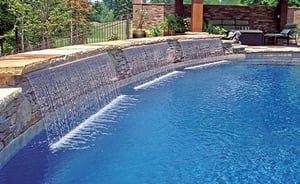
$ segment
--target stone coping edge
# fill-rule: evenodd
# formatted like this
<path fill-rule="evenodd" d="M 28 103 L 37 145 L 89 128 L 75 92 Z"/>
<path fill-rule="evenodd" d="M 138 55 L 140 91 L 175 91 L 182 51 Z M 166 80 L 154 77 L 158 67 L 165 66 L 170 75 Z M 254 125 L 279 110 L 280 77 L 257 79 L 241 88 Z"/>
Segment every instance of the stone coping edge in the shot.
<path fill-rule="evenodd" d="M 4 108 L 6 106 L 12 101 L 19 96 L 22 92 L 22 88 L 0 88 L 0 109 Z"/>
<path fill-rule="evenodd" d="M 203 39 L 220 38 L 216 35 L 203 34 L 199 33 L 200 34 L 190 34 L 174 36 L 153 37 L 149 38 L 132 39 L 103 42 L 86 44 L 69 46 L 51 49 L 47 49 L 43 50 L 26 52 L 18 54 L 5 56 L 0 57 L 0 75 L 9 76 L 17 76 L 39 70 L 49 67 L 58 65 L 62 64 L 79 59 L 94 55 L 113 49 L 122 49 L 130 47 L 139 46 L 157 43 L 162 42 L 182 40 L 195 39 Z"/>

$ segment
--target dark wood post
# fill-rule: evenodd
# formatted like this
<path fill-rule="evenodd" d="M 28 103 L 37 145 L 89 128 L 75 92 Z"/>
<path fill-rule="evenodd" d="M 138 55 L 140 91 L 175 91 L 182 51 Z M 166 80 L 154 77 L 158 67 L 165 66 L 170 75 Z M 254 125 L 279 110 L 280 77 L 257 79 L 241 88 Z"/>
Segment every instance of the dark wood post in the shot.
<path fill-rule="evenodd" d="M 175 0 L 175 15 L 183 17 L 184 13 L 184 11 L 183 0 Z"/>
<path fill-rule="evenodd" d="M 278 20 L 279 25 L 277 27 L 281 30 L 283 29 L 285 24 L 287 23 L 287 19 L 288 5 L 288 0 L 279 0 L 277 7 L 279 11 L 279 22 Z"/>

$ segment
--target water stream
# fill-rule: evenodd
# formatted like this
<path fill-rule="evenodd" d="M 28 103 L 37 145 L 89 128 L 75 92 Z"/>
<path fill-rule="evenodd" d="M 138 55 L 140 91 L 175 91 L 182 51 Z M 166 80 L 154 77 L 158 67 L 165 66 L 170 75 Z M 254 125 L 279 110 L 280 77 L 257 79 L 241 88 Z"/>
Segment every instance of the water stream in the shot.
<path fill-rule="evenodd" d="M 98 55 L 47 69 L 29 74 L 28 78 L 33 88 L 38 99 L 41 111 L 44 117 L 45 127 L 47 134 L 48 140 L 51 144 L 57 141 L 81 123 L 91 115 L 107 104 L 119 95 L 118 87 L 111 81 L 116 75 L 113 64 L 106 52 Z"/>

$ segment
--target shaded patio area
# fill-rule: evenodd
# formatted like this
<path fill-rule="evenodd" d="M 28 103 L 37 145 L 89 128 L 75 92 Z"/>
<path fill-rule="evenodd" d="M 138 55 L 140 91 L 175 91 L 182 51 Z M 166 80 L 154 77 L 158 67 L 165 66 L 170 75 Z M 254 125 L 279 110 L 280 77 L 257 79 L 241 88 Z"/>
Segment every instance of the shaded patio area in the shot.
<path fill-rule="evenodd" d="M 267 45 L 273 45 L 272 39 L 264 39 L 264 34 L 269 33 L 279 33 L 287 23 L 299 24 L 300 10 L 299 8 L 288 8 L 288 0 L 279 0 L 277 7 L 259 6 L 240 6 L 218 5 L 209 5 L 203 4 L 203 0 L 192 1 L 192 5 L 182 4 L 182 0 L 175 1 L 175 4 L 166 4 L 144 3 L 139 0 L 133 0 L 133 9 L 138 8 L 148 9 L 149 16 L 146 20 L 151 26 L 156 24 L 165 17 L 172 15 L 176 15 L 184 17 L 191 17 L 191 32 L 200 32 L 207 31 L 205 26 L 209 25 L 222 27 L 226 29 L 227 31 L 236 30 L 242 31 L 248 37 L 248 40 L 251 40 L 250 44 L 248 42 L 244 43 L 248 45 L 265 45 L 265 40 Z M 277 45 L 287 45 L 286 40 L 280 40 Z M 294 46 L 297 44 L 293 39 L 290 46 Z M 260 40 L 256 43 L 251 43 L 256 39 Z"/>

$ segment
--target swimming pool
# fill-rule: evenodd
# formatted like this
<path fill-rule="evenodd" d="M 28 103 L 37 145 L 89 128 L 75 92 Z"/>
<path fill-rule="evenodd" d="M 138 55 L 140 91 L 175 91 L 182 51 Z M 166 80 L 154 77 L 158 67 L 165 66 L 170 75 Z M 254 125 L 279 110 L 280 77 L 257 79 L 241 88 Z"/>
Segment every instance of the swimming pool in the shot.
<path fill-rule="evenodd" d="M 185 70 L 181 70 L 152 85 L 142 87 L 136 90 L 129 88 L 123 90 L 123 95 L 109 107 L 90 119 L 89 139 L 81 139 L 79 134 L 84 134 L 84 128 L 78 131 L 76 136 L 49 149 L 43 134 L 38 137 L 16 155 L 5 167 L 0 170 L 0 183 L 57 183 L 61 184 L 66 183 L 298 183 L 300 179 L 300 66 L 263 62 L 235 62 L 211 67 Z"/>

